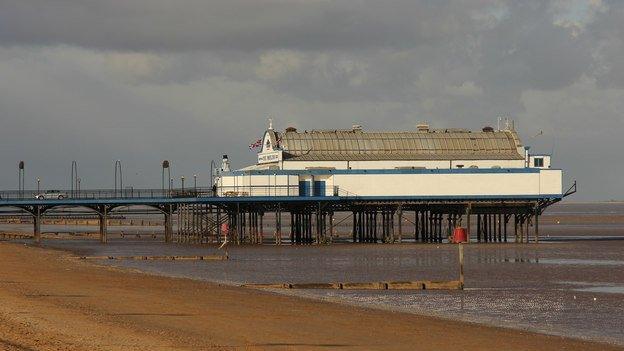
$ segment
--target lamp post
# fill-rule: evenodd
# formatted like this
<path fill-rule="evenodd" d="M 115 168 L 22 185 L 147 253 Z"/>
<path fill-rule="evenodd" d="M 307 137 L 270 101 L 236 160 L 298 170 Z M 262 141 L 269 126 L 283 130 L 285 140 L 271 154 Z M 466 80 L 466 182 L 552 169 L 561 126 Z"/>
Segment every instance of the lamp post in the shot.
<path fill-rule="evenodd" d="M 168 175 L 167 179 L 170 179 L 171 177 L 170 167 L 170 163 L 168 160 L 164 160 L 162 163 L 162 173 L 161 182 L 163 195 L 165 192 L 165 183 L 164 185 L 165 179 L 165 168 L 167 171 Z M 171 189 L 171 188 L 169 185 L 169 193 Z"/>
<path fill-rule="evenodd" d="M 169 195 L 171 198 L 173 185 L 174 179 L 172 178 L 170 178 L 169 183 Z"/>
<path fill-rule="evenodd" d="M 40 178 L 37 178 L 37 194 L 41 193 L 40 192 L 40 180 L 41 182 Z"/>
<path fill-rule="evenodd" d="M 20 161 L 18 165 L 18 187 L 19 197 L 23 199 L 24 185 L 24 181 L 25 165 L 24 161 Z"/>
<path fill-rule="evenodd" d="M 77 167 L 77 161 L 73 160 L 71 166 L 71 181 L 70 188 L 71 190 L 70 195 L 73 197 L 77 187 L 78 170 Z"/>
<path fill-rule="evenodd" d="M 81 185 L 81 178 L 78 177 L 77 180 L 77 196 L 80 197 Z"/>
<path fill-rule="evenodd" d="M 184 183 L 185 177 L 183 176 L 181 176 L 181 188 L 183 194 L 184 191 Z"/>
<path fill-rule="evenodd" d="M 211 187 L 214 183 L 214 179 L 215 161 L 213 160 L 211 160 L 210 167 L 210 175 Z"/>
<path fill-rule="evenodd" d="M 122 165 L 120 160 L 116 160 L 115 163 L 115 191 L 115 197 L 117 194 L 117 179 L 117 175 L 119 171 L 119 184 L 120 195 L 123 196 L 123 182 Z"/>
<path fill-rule="evenodd" d="M 197 174 L 195 174 L 193 175 L 194 179 L 194 191 L 196 194 L 197 190 Z"/>

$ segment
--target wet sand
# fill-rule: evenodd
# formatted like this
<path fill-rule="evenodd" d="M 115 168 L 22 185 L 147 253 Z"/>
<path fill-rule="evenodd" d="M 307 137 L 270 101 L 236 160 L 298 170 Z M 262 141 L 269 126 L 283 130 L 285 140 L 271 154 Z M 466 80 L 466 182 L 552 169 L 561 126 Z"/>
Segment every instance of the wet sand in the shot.
<path fill-rule="evenodd" d="M 275 292 L 358 306 L 371 307 L 398 312 L 421 314 L 563 336 L 569 336 L 624 345 L 624 261 L 624 240 L 593 240 L 528 244 L 471 244 L 465 246 L 466 289 L 462 291 L 330 290 L 275 290 Z M 237 286 L 246 283 L 311 283 L 425 280 L 457 280 L 457 249 L 455 245 L 411 244 L 348 244 L 301 246 L 244 245 L 229 247 L 230 261 L 168 261 L 100 260 L 101 264 L 130 268 L 163 276 L 182 277 Z M 214 245 L 183 245 L 167 244 L 146 240 L 114 239 L 104 246 L 93 240 L 47 240 L 45 246 L 68 250 L 85 256 L 140 256 L 163 255 L 176 256 L 215 255 L 220 253 Z"/>
<path fill-rule="evenodd" d="M 285 350 L 297 349 L 489 350 L 616 350 L 613 346 L 527 332 L 490 327 L 410 314 L 368 309 L 279 295 L 256 290 L 224 286 L 211 283 L 186 279 L 160 277 L 116 268 L 104 267 L 73 259 L 67 253 L 8 243 L 0 243 L 0 335 L 0 347 L 9 350 L 136 350 L 258 349 Z"/>

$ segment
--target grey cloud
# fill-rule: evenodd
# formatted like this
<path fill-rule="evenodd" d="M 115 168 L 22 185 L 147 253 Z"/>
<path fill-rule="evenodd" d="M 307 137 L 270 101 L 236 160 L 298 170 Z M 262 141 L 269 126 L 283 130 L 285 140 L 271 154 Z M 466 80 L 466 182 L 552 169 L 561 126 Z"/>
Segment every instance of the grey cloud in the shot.
<path fill-rule="evenodd" d="M 249 50 L 281 48 L 310 49 L 353 49 L 373 47 L 413 47 L 423 42 L 435 42 L 453 31 L 460 30 L 464 17 L 450 4 L 445 1 L 416 3 L 406 0 L 386 2 L 373 1 L 277 0 L 221 0 L 208 2 L 201 0 L 182 0 L 173 2 L 166 0 L 90 1 L 52 0 L 21 0 L 0 2 L 0 42 L 7 44 L 36 44 L 47 45 L 64 44 L 115 50 L 149 50 L 162 51 L 230 49 Z"/>
<path fill-rule="evenodd" d="M 368 129 L 407 129 L 424 120 L 436 127 L 461 127 L 475 129 L 495 122 L 498 115 L 515 117 L 519 130 L 536 151 L 549 152 L 555 144 L 555 165 L 568 170 L 567 176 L 579 179 L 583 187 L 576 199 L 624 198 L 624 191 L 611 174 L 622 173 L 622 158 L 617 136 L 623 133 L 624 69 L 621 58 L 624 53 L 624 3 L 607 1 L 585 18 L 577 19 L 573 2 L 482 1 L 466 2 L 428 1 L 307 1 L 285 0 L 182 1 L 148 0 L 117 1 L 19 0 L 0 2 L 0 164 L 8 165 L 0 174 L 1 188 L 16 187 L 12 166 L 24 158 L 30 185 L 37 175 L 46 174 L 45 184 L 65 187 L 72 158 L 79 160 L 86 186 L 112 186 L 112 160 L 122 158 L 129 185 L 160 186 L 160 160 L 171 159 L 176 177 L 198 173 L 205 184 L 210 160 L 228 152 L 237 167 L 255 161 L 246 145 L 258 138 L 271 115 L 279 129 L 291 125 L 303 129 L 349 127 L 356 122 Z M 529 138 L 544 129 L 544 137 Z"/>
<path fill-rule="evenodd" d="M 624 53 L 624 3 L 619 1 L 613 1 L 609 3 L 609 10 L 604 12 L 599 19 L 591 23 L 587 28 L 586 35 L 595 43 L 596 49 L 594 53 L 595 59 L 593 68 L 595 74 L 599 80 L 599 84 L 604 87 L 624 87 L 624 60 L 622 60 Z"/>
<path fill-rule="evenodd" d="M 507 19 L 500 22 L 494 29 L 484 33 L 482 39 L 481 46 L 484 51 L 479 74 L 480 80 L 486 87 L 490 86 L 495 89 L 501 86 L 509 86 L 520 90 L 528 88 L 549 89 L 554 89 L 569 85 L 581 76 L 591 64 L 593 47 L 591 42 L 587 41 L 585 36 L 575 37 L 566 29 L 555 24 L 555 14 L 551 12 L 547 2 L 536 5 L 530 2 L 514 2 Z"/>

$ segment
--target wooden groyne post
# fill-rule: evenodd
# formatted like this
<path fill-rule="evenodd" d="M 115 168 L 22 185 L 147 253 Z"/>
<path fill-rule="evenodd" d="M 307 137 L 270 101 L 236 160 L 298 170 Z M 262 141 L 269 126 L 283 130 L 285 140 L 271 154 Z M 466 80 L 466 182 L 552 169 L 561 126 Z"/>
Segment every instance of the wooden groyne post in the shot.
<path fill-rule="evenodd" d="M 459 278 L 461 289 L 463 289 L 464 283 L 464 250 L 463 245 L 461 242 L 458 244 L 458 248 L 459 274 Z"/>

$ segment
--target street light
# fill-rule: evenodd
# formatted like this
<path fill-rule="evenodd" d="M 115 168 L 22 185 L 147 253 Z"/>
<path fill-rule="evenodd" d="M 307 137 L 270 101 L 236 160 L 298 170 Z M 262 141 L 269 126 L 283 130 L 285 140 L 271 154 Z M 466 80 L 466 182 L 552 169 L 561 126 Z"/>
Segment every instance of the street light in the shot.
<path fill-rule="evenodd" d="M 71 166 L 71 186 L 70 184 L 71 193 L 70 193 L 73 198 L 74 194 L 74 193 L 77 187 L 78 170 L 77 167 L 77 161 L 73 160 Z"/>
<path fill-rule="evenodd" d="M 122 169 L 122 165 L 120 160 L 116 160 L 115 163 L 115 187 L 114 192 L 115 190 L 115 197 L 117 193 L 117 174 L 119 169 L 119 182 L 120 186 L 119 187 L 121 196 L 123 193 L 123 180 Z"/>
<path fill-rule="evenodd" d="M 41 182 L 40 178 L 37 178 L 37 194 L 41 193 L 40 192 L 40 180 Z"/>
<path fill-rule="evenodd" d="M 194 179 L 194 190 L 196 194 L 197 191 L 197 174 L 195 174 L 193 175 Z"/>
<path fill-rule="evenodd" d="M 25 166 L 24 161 L 20 161 L 18 165 L 18 189 L 20 198 L 23 198 L 24 186 L 24 175 L 25 171 L 24 170 Z"/>
<path fill-rule="evenodd" d="M 170 163 L 168 160 L 164 160 L 162 163 L 162 174 L 161 181 L 162 191 L 164 195 L 165 189 L 165 183 L 164 185 L 165 179 L 165 169 L 167 169 L 168 175 L 167 179 L 170 179 L 171 177 L 170 167 Z M 171 189 L 171 188 L 169 185 L 169 193 Z"/>
<path fill-rule="evenodd" d="M 181 189 L 183 193 L 184 191 L 184 183 L 185 177 L 183 176 L 181 176 Z"/>

